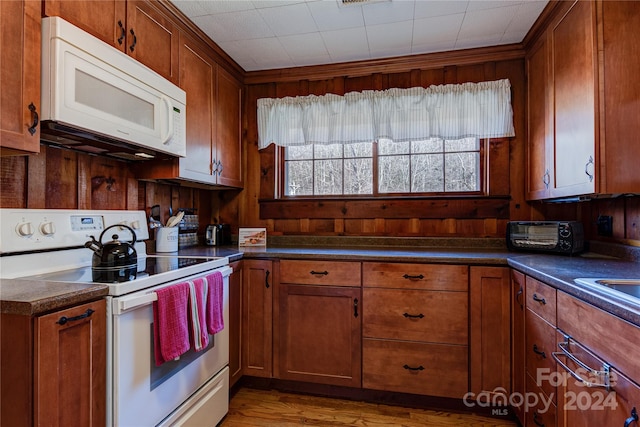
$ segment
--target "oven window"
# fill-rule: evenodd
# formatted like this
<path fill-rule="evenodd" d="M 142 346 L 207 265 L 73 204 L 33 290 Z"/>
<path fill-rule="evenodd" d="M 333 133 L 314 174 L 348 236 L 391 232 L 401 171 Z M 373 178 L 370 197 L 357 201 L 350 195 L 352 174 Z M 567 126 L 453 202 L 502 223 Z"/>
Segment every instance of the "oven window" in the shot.
<path fill-rule="evenodd" d="M 150 332 L 150 364 L 151 368 L 150 385 L 150 391 L 153 390 L 169 379 L 192 362 L 204 354 L 215 346 L 215 335 L 209 335 L 209 345 L 198 353 L 191 349 L 176 360 L 168 361 L 159 366 L 156 366 L 154 358 L 154 340 L 153 323 L 151 323 Z"/>

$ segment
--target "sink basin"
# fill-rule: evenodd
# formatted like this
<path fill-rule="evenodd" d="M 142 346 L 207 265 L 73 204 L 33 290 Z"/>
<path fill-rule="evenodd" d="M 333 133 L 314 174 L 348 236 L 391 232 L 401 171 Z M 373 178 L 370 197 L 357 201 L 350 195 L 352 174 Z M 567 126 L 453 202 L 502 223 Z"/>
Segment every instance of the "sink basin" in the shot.
<path fill-rule="evenodd" d="M 573 280 L 578 284 L 594 287 L 600 287 L 604 286 L 611 289 L 621 292 L 632 297 L 640 299 L 640 279 L 617 279 L 613 278 L 609 279 L 589 278 L 580 278 Z"/>

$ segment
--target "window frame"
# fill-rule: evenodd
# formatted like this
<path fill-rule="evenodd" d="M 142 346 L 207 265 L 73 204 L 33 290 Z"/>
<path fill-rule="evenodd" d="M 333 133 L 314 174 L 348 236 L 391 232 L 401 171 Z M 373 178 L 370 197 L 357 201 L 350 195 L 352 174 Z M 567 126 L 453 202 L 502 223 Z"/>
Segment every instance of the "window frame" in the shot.
<path fill-rule="evenodd" d="M 300 200 L 321 200 L 325 199 L 338 200 L 365 199 L 377 200 L 403 198 L 440 198 L 471 197 L 486 197 L 490 195 L 489 181 L 490 163 L 489 154 L 491 150 L 489 148 L 492 141 L 498 141 L 505 140 L 508 142 L 510 138 L 488 139 L 490 138 L 479 138 L 479 153 L 480 155 L 478 172 L 480 181 L 479 190 L 475 191 L 455 192 L 451 191 L 433 192 L 412 192 L 380 193 L 378 184 L 379 182 L 379 163 L 378 146 L 377 141 L 372 141 L 372 146 L 373 190 L 372 194 L 346 194 L 318 195 L 302 195 L 296 196 L 286 195 L 285 190 L 286 181 L 285 154 L 286 147 L 276 147 L 276 166 L 275 170 L 276 180 L 275 199 L 291 201 Z M 344 161 L 344 156 L 340 159 Z"/>

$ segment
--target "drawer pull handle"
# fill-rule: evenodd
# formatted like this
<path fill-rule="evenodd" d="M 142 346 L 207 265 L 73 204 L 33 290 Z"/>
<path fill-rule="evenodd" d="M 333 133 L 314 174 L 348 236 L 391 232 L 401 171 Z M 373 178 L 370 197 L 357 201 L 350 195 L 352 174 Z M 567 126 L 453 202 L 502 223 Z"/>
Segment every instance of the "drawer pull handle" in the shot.
<path fill-rule="evenodd" d="M 574 378 L 583 385 L 587 387 L 602 387 L 609 391 L 611 386 L 610 381 L 610 366 L 604 362 L 602 370 L 596 370 L 590 367 L 580 360 L 569 351 L 568 347 L 570 343 L 570 338 L 566 337 L 567 341 L 558 343 L 558 346 L 561 350 L 561 352 L 553 352 L 552 356 L 556 362 Z M 603 379 L 602 383 L 591 382 L 583 378 L 573 370 L 563 361 L 558 357 L 563 357 L 563 356 L 568 358 L 585 371 L 589 379 L 594 378 L 594 377 Z"/>
<path fill-rule="evenodd" d="M 521 308 L 523 308 L 523 304 L 521 301 L 521 297 L 523 293 L 523 288 L 521 285 L 515 297 L 516 301 Z"/>
<path fill-rule="evenodd" d="M 358 300 L 356 297 L 354 300 L 354 305 L 353 303 L 354 309 L 354 317 L 358 318 Z"/>
<path fill-rule="evenodd" d="M 410 318 L 414 319 L 421 318 L 419 319 L 426 317 L 421 313 L 417 315 L 413 315 L 405 312 L 403 315 L 406 318 Z"/>
<path fill-rule="evenodd" d="M 36 107 L 33 103 L 30 103 L 28 107 L 28 108 L 31 112 L 33 120 L 31 126 L 28 127 L 28 130 L 31 135 L 33 135 L 36 133 L 36 129 L 39 122 L 39 118 Z"/>
<path fill-rule="evenodd" d="M 325 276 L 329 274 L 327 270 L 319 272 L 313 270 L 309 272 L 311 273 L 309 274 L 313 275 L 317 275 L 317 276 L 321 275 L 325 275 Z"/>
<path fill-rule="evenodd" d="M 94 312 L 95 311 L 91 309 L 87 309 L 87 311 L 83 314 L 77 316 L 71 317 L 62 316 L 56 323 L 61 325 L 65 325 L 66 323 L 83 319 L 91 316 Z"/>
<path fill-rule="evenodd" d="M 639 419 L 636 409 L 636 407 L 633 407 L 630 414 L 631 416 L 625 420 L 624 427 L 628 427 L 635 421 L 636 423 Z"/>
<path fill-rule="evenodd" d="M 546 355 L 544 351 L 539 350 L 536 344 L 533 344 L 533 352 L 538 355 L 542 356 L 543 359 L 546 359 Z"/>
<path fill-rule="evenodd" d="M 118 21 L 118 26 L 120 30 L 121 31 L 120 36 L 117 40 L 117 42 L 121 45 L 123 42 L 126 35 L 126 30 L 125 30 L 121 20 Z"/>
<path fill-rule="evenodd" d="M 534 413 L 533 420 L 536 425 L 536 426 L 541 427 L 545 427 L 545 425 L 543 422 L 539 421 L 538 420 L 539 415 L 537 411 L 534 411 Z"/>
<path fill-rule="evenodd" d="M 412 367 L 406 364 L 403 367 L 404 369 L 412 371 L 421 371 L 425 369 L 422 365 L 421 365 L 417 367 Z"/>
<path fill-rule="evenodd" d="M 538 295 L 534 293 L 532 298 L 533 298 L 534 301 L 538 302 L 543 305 L 546 305 L 546 301 L 545 298 L 541 298 L 537 296 Z"/>
<path fill-rule="evenodd" d="M 413 275 L 405 274 L 404 273 L 403 278 L 410 280 L 420 280 L 424 278 L 424 277 L 422 274 L 418 275 Z"/>
<path fill-rule="evenodd" d="M 269 279 L 270 271 L 268 270 L 266 270 L 265 275 L 265 287 L 268 289 L 270 286 Z"/>

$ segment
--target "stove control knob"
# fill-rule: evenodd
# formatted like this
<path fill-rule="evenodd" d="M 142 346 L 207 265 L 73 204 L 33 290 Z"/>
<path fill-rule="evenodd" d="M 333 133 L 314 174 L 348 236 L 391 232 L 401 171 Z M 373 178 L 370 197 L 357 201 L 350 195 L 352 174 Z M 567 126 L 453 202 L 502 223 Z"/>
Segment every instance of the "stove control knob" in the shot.
<path fill-rule="evenodd" d="M 53 222 L 45 222 L 41 224 L 40 225 L 40 231 L 43 235 L 48 236 L 55 234 L 55 227 Z"/>
<path fill-rule="evenodd" d="M 140 222 L 137 220 L 135 220 L 131 222 L 130 227 L 135 230 L 141 229 L 140 228 Z"/>
<path fill-rule="evenodd" d="M 31 222 L 22 222 L 24 223 L 19 223 L 16 227 L 16 231 L 20 237 L 29 237 L 33 235 L 34 234 L 34 230 Z"/>

